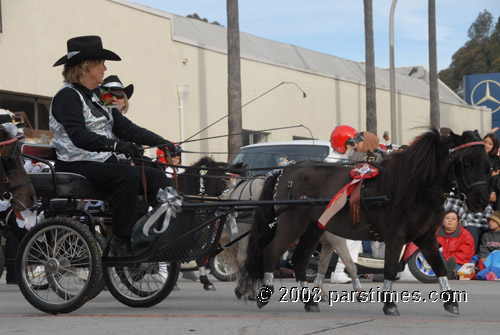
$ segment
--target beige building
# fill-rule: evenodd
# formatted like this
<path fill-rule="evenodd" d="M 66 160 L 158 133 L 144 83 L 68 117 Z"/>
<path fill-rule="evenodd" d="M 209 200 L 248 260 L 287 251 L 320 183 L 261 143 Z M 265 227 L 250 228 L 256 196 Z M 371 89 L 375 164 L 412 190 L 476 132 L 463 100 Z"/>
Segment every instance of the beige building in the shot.
<path fill-rule="evenodd" d="M 61 67 L 52 67 L 53 63 L 66 52 L 66 40 L 75 36 L 96 34 L 102 37 L 104 46 L 121 56 L 122 62 L 106 61 L 107 75 L 117 74 L 125 84 L 133 83 L 135 88 L 128 117 L 136 123 L 152 130 L 173 141 L 184 140 L 227 114 L 227 61 L 225 28 L 159 11 L 126 0 L 1 0 L 0 65 L 0 107 L 25 113 L 34 129 L 48 129 L 48 110 L 51 98 L 62 84 Z M 364 64 L 286 44 L 280 43 L 241 33 L 241 58 L 242 100 L 244 104 L 275 87 L 275 89 L 242 108 L 245 142 L 287 140 L 307 138 L 328 139 L 333 128 L 339 124 L 349 124 L 360 130 L 365 130 L 365 77 Z M 429 124 L 429 97 L 428 72 L 423 66 L 398 68 L 396 76 L 397 99 L 397 143 L 407 143 Z M 470 106 L 440 82 L 441 125 L 460 132 L 466 129 L 477 129 L 484 135 L 491 127 L 491 111 Z M 376 68 L 378 134 L 391 129 L 390 116 L 389 69 Z M 212 153 L 216 160 L 226 160 L 227 137 L 184 143 L 182 148 L 196 152 Z M 227 121 L 223 120 L 192 139 L 203 138 L 227 134 Z M 271 131 L 267 129 L 298 125 L 306 126 Z M 198 158 L 197 153 L 186 158 L 188 163 Z"/>

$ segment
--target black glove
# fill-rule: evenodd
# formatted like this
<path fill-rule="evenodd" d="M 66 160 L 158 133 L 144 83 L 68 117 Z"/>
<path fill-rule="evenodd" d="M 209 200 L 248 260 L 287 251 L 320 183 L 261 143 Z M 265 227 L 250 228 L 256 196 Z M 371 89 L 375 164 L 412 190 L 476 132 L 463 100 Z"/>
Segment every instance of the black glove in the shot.
<path fill-rule="evenodd" d="M 168 150 L 169 153 L 170 151 L 171 156 L 175 156 L 177 154 L 175 145 L 171 142 L 167 140 L 163 139 L 156 144 L 160 146 L 157 147 L 166 154 Z"/>
<path fill-rule="evenodd" d="M 141 155 L 137 147 L 134 143 L 122 141 L 119 141 L 116 146 L 116 152 L 125 154 L 128 157 L 133 158 L 131 159 L 141 158 Z"/>

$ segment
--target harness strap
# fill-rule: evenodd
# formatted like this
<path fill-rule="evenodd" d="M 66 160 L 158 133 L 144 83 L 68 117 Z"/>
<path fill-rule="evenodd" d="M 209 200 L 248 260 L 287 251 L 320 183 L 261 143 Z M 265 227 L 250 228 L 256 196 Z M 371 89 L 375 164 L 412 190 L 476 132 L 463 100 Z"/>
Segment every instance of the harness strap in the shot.
<path fill-rule="evenodd" d="M 12 192 L 18 189 L 31 182 L 32 181 L 28 176 L 28 178 L 19 184 L 11 188 L 10 189 L 11 193 Z"/>
<path fill-rule="evenodd" d="M 363 178 L 355 187 L 350 196 L 349 202 L 350 206 L 350 217 L 351 229 L 355 229 L 358 224 L 360 223 L 360 219 L 361 215 L 360 210 L 361 190 L 363 182 Z"/>
<path fill-rule="evenodd" d="M 474 182 L 468 185 L 469 189 L 470 188 L 481 185 L 485 185 L 487 184 L 486 181 L 476 181 L 478 182 Z"/>
<path fill-rule="evenodd" d="M 376 226 L 375 221 L 368 211 L 368 209 L 366 201 L 366 197 L 362 194 L 360 198 L 361 199 L 362 207 L 365 213 L 367 218 L 367 222 L 366 226 L 369 233 L 371 233 L 375 240 L 379 242 L 383 242 L 382 236 L 380 234 Z"/>
<path fill-rule="evenodd" d="M 17 136 L 9 140 L 4 141 L 0 142 L 0 146 L 4 147 L 5 146 L 20 140 L 26 137 L 24 136 L 26 135 L 19 135 L 21 136 Z"/>
<path fill-rule="evenodd" d="M 288 180 L 287 185 L 287 200 L 296 200 L 296 198 L 292 191 L 293 185 L 293 180 L 298 170 L 299 169 L 296 169 L 290 179 Z M 283 212 L 286 210 L 295 207 L 292 205 L 283 205 L 279 207 L 277 206 L 276 205 L 275 213 L 275 217 L 277 217 Z M 275 192 L 273 197 L 274 201 L 277 193 L 277 192 L 279 181 L 282 175 L 284 169 L 280 169 L 279 176 L 276 181 L 275 186 Z M 302 199 L 306 198 L 304 196 L 300 198 Z"/>
<path fill-rule="evenodd" d="M 148 206 L 147 191 L 147 182 L 145 174 L 145 169 L 144 162 L 141 162 L 142 170 L 141 176 L 142 178 L 143 186 L 145 201 L 145 205 Z"/>
<path fill-rule="evenodd" d="M 449 149 L 449 153 L 451 153 L 460 149 L 472 146 L 479 145 L 485 145 L 483 141 L 475 141 L 473 142 L 469 142 L 453 148 Z"/>

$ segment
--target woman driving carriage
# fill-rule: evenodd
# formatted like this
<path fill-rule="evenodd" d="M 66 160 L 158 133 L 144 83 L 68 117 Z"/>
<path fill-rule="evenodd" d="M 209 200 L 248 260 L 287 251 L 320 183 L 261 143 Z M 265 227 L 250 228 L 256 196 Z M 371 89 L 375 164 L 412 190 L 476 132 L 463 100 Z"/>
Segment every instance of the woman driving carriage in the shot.
<path fill-rule="evenodd" d="M 152 132 L 136 125 L 128 119 L 113 105 L 105 106 L 101 101 L 98 85 L 103 83 L 104 72 L 106 71 L 105 60 L 120 61 L 120 57 L 113 52 L 103 48 L 101 38 L 97 36 L 82 36 L 69 39 L 67 43 L 67 53 L 56 62 L 54 66 L 64 65 L 63 75 L 65 84 L 55 95 L 51 105 L 49 117 L 50 128 L 54 135 L 53 144 L 57 152 L 56 171 L 77 173 L 84 176 L 104 192 L 112 194 L 111 206 L 113 214 L 111 249 L 120 256 L 131 256 L 130 236 L 138 215 L 138 194 L 146 194 L 151 206 L 157 205 L 156 197 L 159 189 L 168 186 L 172 186 L 172 182 L 158 169 L 119 163 L 115 153 L 121 153 L 133 159 L 140 158 L 141 154 L 134 143 L 141 145 L 157 146 L 165 152 L 175 152 L 175 147 L 171 142 Z M 144 176 L 146 181 L 146 186 L 142 185 Z"/>

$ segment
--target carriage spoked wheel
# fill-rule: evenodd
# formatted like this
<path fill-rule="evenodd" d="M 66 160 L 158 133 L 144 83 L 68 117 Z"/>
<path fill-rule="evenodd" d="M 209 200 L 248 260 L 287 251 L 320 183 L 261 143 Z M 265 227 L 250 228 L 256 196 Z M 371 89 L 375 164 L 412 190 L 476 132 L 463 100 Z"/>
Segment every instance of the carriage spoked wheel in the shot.
<path fill-rule="evenodd" d="M 97 241 L 97 244 L 99 248 L 99 257 L 102 257 L 102 253 L 103 254 L 107 244 L 107 240 L 106 239 L 101 233 L 97 232 L 94 235 Z M 92 299 L 98 295 L 103 291 L 106 286 L 106 282 L 104 279 L 104 274 L 103 276 L 104 270 L 102 266 L 102 271 L 100 271 L 100 276 L 98 280 L 98 284 L 94 294 L 89 298 Z"/>
<path fill-rule="evenodd" d="M 150 262 L 148 263 L 138 263 L 131 266 L 104 267 L 103 274 L 109 291 L 117 300 L 126 305 L 132 307 L 151 307 L 163 301 L 171 292 L 175 286 L 180 272 L 180 262 Z"/>
<path fill-rule="evenodd" d="M 101 249 L 96 239 L 86 226 L 71 218 L 50 218 L 37 225 L 28 232 L 21 242 L 16 263 L 16 273 L 21 291 L 30 304 L 42 311 L 53 314 L 68 313 L 79 308 L 86 302 L 94 297 L 102 287 Z M 43 287 L 47 283 L 49 288 Z"/>
<path fill-rule="evenodd" d="M 52 276 L 48 276 L 47 278 L 49 282 L 47 286 L 51 289 L 63 299 L 67 300 L 77 295 L 71 288 L 67 289 L 64 284 L 65 280 L 60 274 Z M 63 245 L 75 240 L 75 232 L 69 232 L 65 231 L 58 234 L 55 247 L 56 250 L 64 250 L 68 249 L 69 245 Z M 100 293 L 105 288 L 105 281 L 103 280 L 102 271 L 100 271 L 100 274 L 97 280 L 97 286 L 88 299 L 92 299 Z M 78 263 L 76 263 L 71 270 L 75 275 L 81 277 L 84 281 L 88 274 L 88 270 L 84 267 L 80 267 Z M 107 241 L 99 233 L 93 236 L 96 238 L 98 249 L 98 257 L 101 257 Z M 68 266 L 68 260 L 64 257 L 63 257 L 60 264 L 64 266 Z M 68 271 L 68 269 L 64 269 L 63 271 Z"/>

